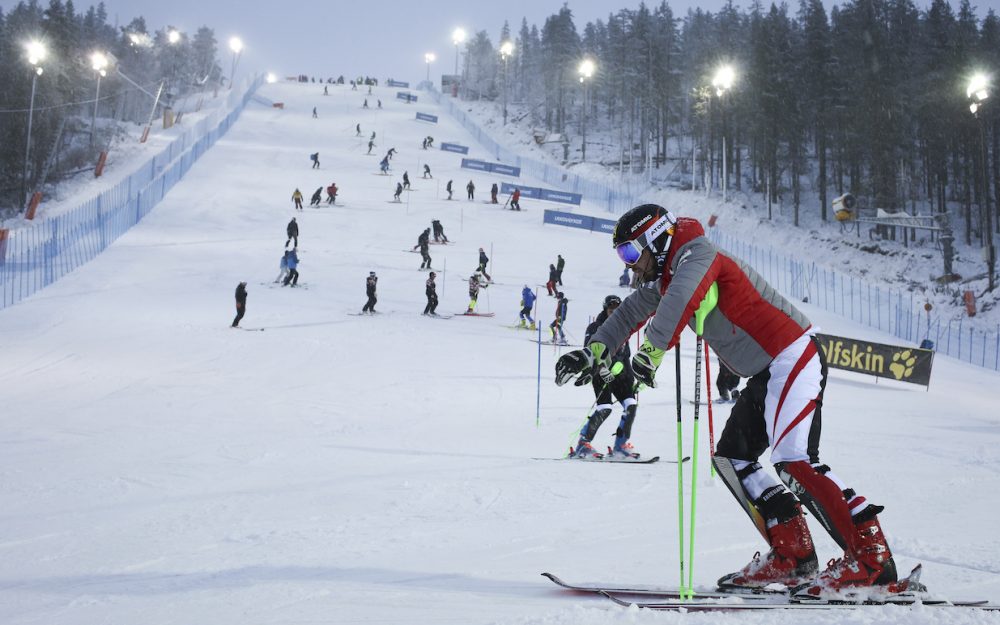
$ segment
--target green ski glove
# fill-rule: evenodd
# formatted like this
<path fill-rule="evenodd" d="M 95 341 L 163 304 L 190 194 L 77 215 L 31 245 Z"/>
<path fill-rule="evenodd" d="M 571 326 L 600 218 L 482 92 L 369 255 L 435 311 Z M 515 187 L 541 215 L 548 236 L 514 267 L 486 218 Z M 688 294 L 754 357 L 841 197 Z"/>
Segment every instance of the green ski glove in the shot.
<path fill-rule="evenodd" d="M 638 352 L 633 356 L 632 365 L 636 379 L 641 383 L 650 388 L 655 388 L 655 373 L 663 359 L 666 351 L 653 346 L 647 338 L 643 343 Z"/>

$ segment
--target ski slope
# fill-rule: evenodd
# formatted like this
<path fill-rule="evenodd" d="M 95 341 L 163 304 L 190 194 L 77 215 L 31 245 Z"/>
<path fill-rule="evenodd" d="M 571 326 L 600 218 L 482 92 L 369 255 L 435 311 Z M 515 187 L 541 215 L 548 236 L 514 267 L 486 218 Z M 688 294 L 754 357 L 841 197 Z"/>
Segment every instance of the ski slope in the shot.
<path fill-rule="evenodd" d="M 558 253 L 564 255 L 569 335 L 577 342 L 606 294 L 615 293 L 621 269 L 606 236 L 542 225 L 543 204 L 525 199 L 521 214 L 486 204 L 491 177 L 459 168 L 461 155 L 419 148 L 423 136 L 470 145 L 472 158 L 488 158 L 462 129 L 442 116 L 438 125 L 414 121 L 414 111 L 438 113 L 430 103 L 404 104 L 387 88 L 354 92 L 340 85 L 325 98 L 317 85 L 278 84 L 262 87 L 261 95 L 286 104 L 283 111 L 252 103 L 235 126 L 147 218 L 96 260 L 0 315 L 0 497 L 0 621 L 6 625 L 402 623 L 416 624 L 802 623 L 801 614 L 679 615 L 620 608 L 603 599 L 563 594 L 538 574 L 549 570 L 568 580 L 677 585 L 677 466 L 663 462 L 642 467 L 534 460 L 563 456 L 593 401 L 591 389 L 553 385 L 554 347 L 541 350 L 541 388 L 536 387 L 538 347 L 524 331 L 512 330 L 523 284 L 543 284 Z M 929 588 L 956 599 L 1000 599 L 1000 540 L 995 529 L 1000 485 L 1000 423 L 996 374 L 939 357 L 929 390 L 832 371 L 827 389 L 822 458 L 863 495 L 887 508 L 881 519 L 902 572 L 922 561 Z M 724 486 L 708 478 L 707 417 L 703 411 L 698 486 L 695 580 L 704 589 L 766 547 Z M 454 245 L 431 247 L 443 314 L 463 311 L 468 302 L 465 282 L 485 247 L 496 283 L 480 295 L 479 306 L 496 318 L 423 318 L 425 276 L 411 248 L 432 219 L 440 219 Z M 676 454 L 672 357 L 666 358 L 660 388 L 643 392 L 632 440 L 641 453 L 669 458 Z M 998 613 L 875 606 L 862 611 L 809 613 L 814 623 L 1000 623 Z M 301 289 L 273 286 L 290 217 L 300 223 Z M 336 181 L 342 206 L 294 211 L 290 197 L 296 186 L 308 197 Z M 893 341 L 803 304 L 803 309 L 824 332 Z M 379 317 L 361 317 L 365 278 L 372 269 L 379 274 Z M 240 330 L 230 329 L 237 282 L 248 281 L 248 309 Z M 693 339 L 682 347 L 685 398 L 693 395 Z M 810 520 L 821 561 L 838 556 L 834 543 Z M 402 204 L 389 203 L 404 169 L 413 183 Z M 387 148 L 397 148 L 390 177 L 374 175 Z M 556 305 L 541 289 L 538 318 L 547 326 Z M 618 408 L 594 443 L 610 445 Z M 685 403 L 685 434 L 690 454 L 692 406 Z M 464 200 L 468 179 L 475 180 L 477 201 Z M 454 179 L 456 201 L 444 201 L 447 179 Z M 716 407 L 716 432 L 721 431 L 727 407 Z M 308 155 L 318 150 L 322 168 L 312 171 Z M 425 160 L 436 177 L 420 178 Z M 365 156 L 372 130 L 378 147 Z"/>

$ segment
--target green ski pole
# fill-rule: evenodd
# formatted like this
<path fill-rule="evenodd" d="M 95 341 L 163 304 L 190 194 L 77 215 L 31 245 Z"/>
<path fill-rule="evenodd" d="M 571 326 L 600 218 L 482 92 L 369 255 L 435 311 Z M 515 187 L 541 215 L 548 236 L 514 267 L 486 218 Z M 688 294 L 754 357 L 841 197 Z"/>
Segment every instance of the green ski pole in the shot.
<path fill-rule="evenodd" d="M 687 598 L 691 599 L 694 595 L 693 590 L 694 551 L 695 537 L 698 451 L 700 398 L 701 392 L 701 375 L 704 323 L 707 316 L 716 306 L 718 302 L 718 284 L 713 282 L 695 313 L 696 351 L 696 363 L 694 397 L 694 418 L 692 466 L 691 511 L 690 527 L 688 583 L 686 590 Z"/>
<path fill-rule="evenodd" d="M 691 489 L 690 522 L 688 582 L 686 589 L 687 598 L 692 599 L 694 595 L 693 590 L 694 550 L 695 537 L 697 477 L 699 420 L 701 381 L 701 369 L 702 337 L 698 335 L 696 341 L 696 365 L 694 399 L 694 420 L 692 462 L 692 469 L 691 473 L 692 485 Z"/>
<path fill-rule="evenodd" d="M 684 577 L 684 501 L 683 468 L 682 427 L 681 369 L 680 358 L 680 344 L 675 346 L 676 392 L 676 402 L 677 422 L 676 426 L 677 444 L 678 490 L 678 528 L 679 550 L 679 566 L 680 570 L 679 587 L 681 599 L 685 598 Z"/>

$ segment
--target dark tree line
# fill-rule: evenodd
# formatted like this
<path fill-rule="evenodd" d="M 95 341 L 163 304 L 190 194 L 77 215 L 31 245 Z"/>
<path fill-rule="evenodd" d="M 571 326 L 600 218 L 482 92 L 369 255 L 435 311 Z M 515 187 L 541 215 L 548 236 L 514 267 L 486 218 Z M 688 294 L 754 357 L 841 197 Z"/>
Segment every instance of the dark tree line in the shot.
<path fill-rule="evenodd" d="M 947 0 L 932 0 L 927 9 L 918 9 L 912 0 L 849 0 L 827 13 L 821 0 L 800 0 L 794 9 L 785 4 L 764 6 L 759 0 L 743 11 L 731 3 L 715 14 L 697 9 L 677 17 L 667 2 L 615 12 L 578 30 L 567 5 L 538 27 L 522 21 L 509 64 L 509 97 L 535 125 L 579 139 L 583 91 L 576 68 L 584 57 L 595 59 L 598 69 L 589 86 L 586 121 L 619 138 L 616 145 L 587 153 L 603 155 L 604 163 L 637 167 L 648 160 L 679 179 L 721 187 L 723 135 L 726 140 L 729 185 L 792 201 L 797 222 L 804 191 L 818 195 L 821 218 L 829 220 L 832 197 L 850 192 L 872 209 L 946 212 L 960 206 L 967 242 L 983 235 L 981 205 L 1000 193 L 1000 131 L 1000 92 L 980 112 L 985 129 L 988 165 L 984 179 L 979 124 L 968 108 L 966 85 L 976 69 L 995 76 L 994 89 L 1000 89 L 1000 20 L 992 9 L 980 20 L 968 0 L 953 8 Z M 486 68 L 501 61 L 484 31 L 467 48 L 466 63 L 476 65 L 478 77 L 492 75 Z M 713 74 L 725 63 L 734 66 L 737 76 L 734 87 L 720 97 L 711 85 Z M 462 91 L 466 97 L 496 97 L 504 85 L 496 81 L 491 86 Z"/>
<path fill-rule="evenodd" d="M 98 152 L 106 149 L 121 122 L 147 123 L 151 115 L 173 107 L 174 114 L 196 106 L 198 93 L 218 86 L 224 77 L 217 61 L 217 44 L 213 30 L 204 26 L 193 33 L 175 33 L 169 26 L 151 33 L 141 16 L 122 27 L 109 25 L 107 12 L 102 2 L 79 13 L 71 0 L 50 0 L 44 9 L 36 0 L 21 2 L 6 14 L 0 11 L 0 125 L 0 207 L 23 208 L 22 179 L 32 78 L 36 79 L 27 190 L 36 190 L 78 169 L 93 166 Z M 37 77 L 24 49 L 28 41 L 40 41 L 48 53 L 39 65 L 43 71 Z M 111 60 L 100 83 L 100 96 L 97 100 L 97 73 L 92 66 L 91 55 L 99 50 Z M 96 134 L 91 140 L 92 118 L 96 115 Z M 159 103 L 154 111 L 154 97 L 162 87 Z"/>

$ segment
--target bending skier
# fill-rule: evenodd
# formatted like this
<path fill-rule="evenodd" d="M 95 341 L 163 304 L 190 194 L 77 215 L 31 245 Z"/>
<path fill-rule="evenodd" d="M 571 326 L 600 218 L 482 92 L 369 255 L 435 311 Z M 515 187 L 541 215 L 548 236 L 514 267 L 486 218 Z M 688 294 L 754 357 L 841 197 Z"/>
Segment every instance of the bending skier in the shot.
<path fill-rule="evenodd" d="M 698 220 L 677 218 L 659 205 L 647 204 L 628 211 L 617 221 L 612 243 L 620 259 L 634 271 L 636 288 L 596 332 L 586 348 L 564 354 L 556 364 L 556 383 L 561 385 L 578 375 L 577 385 L 589 383 L 595 373 L 606 379 L 612 354 L 640 324 L 648 319 L 644 343 L 631 362 L 638 381 L 655 388 L 655 374 L 667 349 L 676 348 L 685 325 L 695 330 L 701 324 L 703 338 L 738 375 L 749 378 L 720 437 L 714 463 L 723 480 L 772 547 L 764 557 L 756 556 L 744 569 L 720 578 L 721 587 L 760 588 L 774 583 L 796 588 L 795 595 L 812 598 L 867 586 L 890 592 L 899 590 L 895 564 L 877 515 L 883 510 L 846 485 L 819 457 L 820 423 L 828 367 L 809 320 L 748 265 L 713 246 Z M 816 552 L 801 506 L 805 505 L 844 550 L 843 558 L 832 560 L 824 571 L 819 572 Z M 765 472 L 758 460 L 767 448 L 782 484 Z"/>

